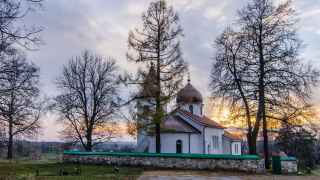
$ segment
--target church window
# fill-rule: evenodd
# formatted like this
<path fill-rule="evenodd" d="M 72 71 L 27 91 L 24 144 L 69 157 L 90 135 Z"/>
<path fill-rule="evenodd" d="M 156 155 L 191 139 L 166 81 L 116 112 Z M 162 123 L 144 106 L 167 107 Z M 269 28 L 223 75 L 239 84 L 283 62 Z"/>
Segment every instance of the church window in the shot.
<path fill-rule="evenodd" d="M 239 152 L 239 145 L 237 144 L 235 144 L 235 154 L 238 154 Z"/>
<path fill-rule="evenodd" d="M 189 110 L 193 115 L 193 106 L 191 105 L 189 105 Z"/>
<path fill-rule="evenodd" d="M 176 152 L 177 154 L 181 154 L 182 152 L 182 141 L 181 140 L 177 140 L 176 143 Z"/>
<path fill-rule="evenodd" d="M 213 136 L 212 139 L 212 143 L 213 149 L 219 149 L 219 137 L 217 136 Z"/>

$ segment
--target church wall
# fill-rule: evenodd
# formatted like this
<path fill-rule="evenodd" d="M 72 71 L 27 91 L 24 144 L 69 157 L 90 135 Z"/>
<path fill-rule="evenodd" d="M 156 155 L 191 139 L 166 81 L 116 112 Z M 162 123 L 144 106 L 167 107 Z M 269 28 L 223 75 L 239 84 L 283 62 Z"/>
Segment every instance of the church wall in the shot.
<path fill-rule="evenodd" d="M 203 143 L 202 139 L 203 139 L 201 134 L 191 134 L 190 137 L 191 146 L 190 150 L 191 148 L 191 153 L 200 154 L 204 153 L 203 152 L 203 145 L 202 141 Z"/>
<path fill-rule="evenodd" d="M 189 134 L 185 133 L 164 133 L 166 134 L 161 134 L 161 153 L 176 153 L 176 144 L 177 140 L 181 140 L 182 142 L 182 153 L 189 153 Z"/>
<path fill-rule="evenodd" d="M 229 138 L 223 137 L 223 148 L 224 154 L 231 154 L 231 140 Z"/>
<path fill-rule="evenodd" d="M 188 133 L 162 133 L 161 136 L 161 153 L 176 153 L 176 144 L 177 140 L 181 140 L 182 142 L 182 153 L 189 153 L 189 135 Z M 149 153 L 155 153 L 156 151 L 155 137 L 150 137 L 149 140 Z M 190 146 L 190 150 L 191 148 L 193 146 Z M 193 140 L 190 140 L 191 143 L 192 141 Z M 191 139 L 191 135 L 190 138 Z"/>
<path fill-rule="evenodd" d="M 220 129 L 209 128 L 205 128 L 204 132 L 205 138 L 205 153 L 208 154 L 223 154 L 223 143 L 222 139 L 224 132 L 224 130 Z M 213 136 L 218 136 L 219 142 L 219 147 L 218 149 L 214 149 L 213 146 Z"/>
<path fill-rule="evenodd" d="M 193 109 L 193 114 L 200 116 L 202 116 L 202 106 L 204 106 L 200 103 L 196 104 L 193 103 L 193 104 L 184 104 L 181 108 L 186 111 L 190 112 L 190 108 L 189 110 L 190 105 L 192 105 Z"/>
<path fill-rule="evenodd" d="M 150 135 L 148 140 L 149 142 L 148 152 L 151 153 L 156 153 L 156 152 L 155 137 L 152 136 L 151 138 Z"/>

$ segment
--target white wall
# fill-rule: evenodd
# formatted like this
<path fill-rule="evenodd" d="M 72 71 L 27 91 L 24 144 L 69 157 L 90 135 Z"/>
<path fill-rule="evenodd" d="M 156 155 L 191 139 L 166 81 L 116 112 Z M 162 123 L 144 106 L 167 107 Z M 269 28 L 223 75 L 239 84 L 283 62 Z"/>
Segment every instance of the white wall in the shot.
<path fill-rule="evenodd" d="M 155 137 L 154 136 L 150 137 L 150 135 L 148 140 L 149 142 L 148 152 L 151 153 L 156 153 L 156 152 Z"/>
<path fill-rule="evenodd" d="M 161 153 L 176 153 L 176 144 L 177 140 L 181 140 L 182 142 L 182 153 L 189 153 L 189 134 L 185 133 L 164 133 L 166 134 L 161 134 Z"/>
<path fill-rule="evenodd" d="M 186 111 L 190 112 L 189 107 L 191 105 L 193 106 L 193 114 L 197 115 L 201 117 L 203 114 L 203 110 L 202 112 L 203 106 L 203 104 L 201 103 L 191 103 L 193 104 L 184 104 L 181 108 Z"/>
<path fill-rule="evenodd" d="M 224 133 L 224 130 L 222 129 L 218 129 L 210 128 L 206 127 L 204 131 L 205 137 L 205 153 L 208 154 L 223 154 L 223 144 L 222 137 Z M 213 136 L 218 136 L 219 138 L 219 147 L 218 149 L 214 149 L 213 146 Z"/>
<path fill-rule="evenodd" d="M 203 141 L 202 141 L 203 139 L 202 134 L 191 134 L 190 138 L 191 140 L 190 139 L 191 145 L 191 153 L 198 154 L 202 154 L 203 152 Z"/>
<path fill-rule="evenodd" d="M 226 154 L 232 154 L 231 147 L 231 143 L 232 143 L 230 139 L 223 136 L 223 153 Z"/>
<path fill-rule="evenodd" d="M 165 133 L 161 134 L 161 153 L 176 153 L 176 144 L 177 140 L 181 140 L 182 142 L 182 153 L 189 153 L 189 134 L 187 133 Z M 200 140 L 200 134 L 190 134 L 190 153 L 202 153 L 202 144 Z M 156 151 L 155 138 L 150 136 L 149 141 L 149 152 L 151 153 L 155 153 Z"/>
<path fill-rule="evenodd" d="M 148 141 L 147 133 L 146 133 L 145 129 L 140 129 L 138 130 L 137 139 L 137 151 L 142 152 L 143 152 L 148 143 L 145 141 Z M 137 112 L 138 113 L 143 113 L 144 109 L 144 106 L 148 106 L 149 108 L 154 110 L 156 106 L 152 105 L 156 102 L 151 98 L 148 99 L 146 99 L 138 100 L 136 104 Z M 138 119 L 139 122 L 143 124 L 147 123 L 151 120 L 146 118 L 145 118 L 143 119 Z"/>

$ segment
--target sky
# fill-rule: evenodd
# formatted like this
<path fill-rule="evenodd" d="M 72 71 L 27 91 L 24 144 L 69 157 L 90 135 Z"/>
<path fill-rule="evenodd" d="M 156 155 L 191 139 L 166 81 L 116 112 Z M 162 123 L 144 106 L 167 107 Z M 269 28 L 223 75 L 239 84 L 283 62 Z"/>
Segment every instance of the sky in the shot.
<path fill-rule="evenodd" d="M 43 7 L 39 10 L 28 15 L 24 24 L 38 26 L 44 28 L 40 35 L 44 43 L 37 51 L 32 51 L 27 53 L 29 58 L 40 67 L 41 85 L 41 89 L 46 96 L 52 97 L 57 94 L 54 82 L 56 78 L 60 75 L 63 65 L 67 63 L 70 58 L 79 55 L 83 50 L 87 49 L 106 57 L 111 57 L 115 59 L 118 65 L 123 70 L 134 72 L 136 66 L 133 64 L 129 64 L 126 58 L 126 53 L 128 48 L 127 41 L 129 31 L 137 27 L 141 26 L 141 15 L 147 8 L 151 0 L 44 0 Z M 178 13 L 180 18 L 180 23 L 184 30 L 184 37 L 182 43 L 182 50 L 184 59 L 188 62 L 192 83 L 205 97 L 210 95 L 208 86 L 210 69 L 213 61 L 214 50 L 212 46 L 214 40 L 223 30 L 226 26 L 234 24 L 237 17 L 237 10 L 245 5 L 249 0 L 168 0 L 168 3 L 173 6 Z M 295 9 L 300 20 L 298 25 L 300 38 L 304 41 L 305 45 L 300 57 L 307 63 L 320 67 L 320 0 L 293 0 Z M 43 131 L 36 139 L 50 141 L 59 140 L 59 132 L 62 126 L 56 121 L 57 116 L 51 113 L 49 113 L 42 118 Z M 318 90 L 314 89 L 315 102 L 320 102 Z M 284 0 L 275 0 L 276 4 Z"/>

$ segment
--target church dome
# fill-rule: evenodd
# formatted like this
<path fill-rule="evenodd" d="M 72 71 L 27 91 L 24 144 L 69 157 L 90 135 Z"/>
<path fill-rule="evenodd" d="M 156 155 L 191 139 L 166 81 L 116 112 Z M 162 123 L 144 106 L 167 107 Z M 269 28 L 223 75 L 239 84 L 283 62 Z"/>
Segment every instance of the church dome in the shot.
<path fill-rule="evenodd" d="M 202 103 L 203 101 L 203 99 L 201 93 L 195 88 L 190 84 L 190 80 L 187 85 L 177 93 L 177 100 L 176 98 L 177 103 Z"/>

